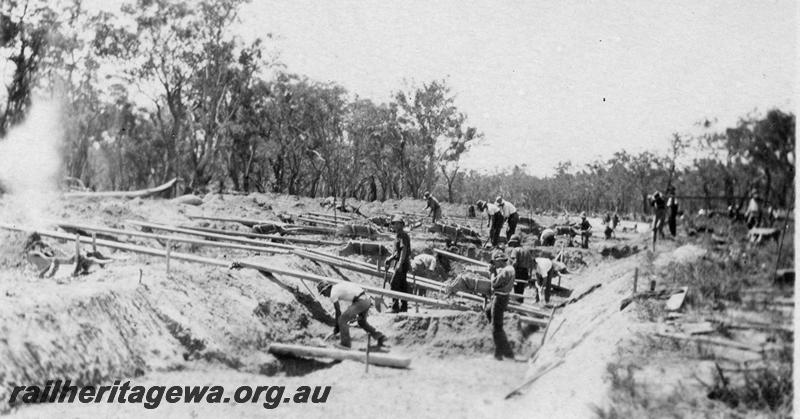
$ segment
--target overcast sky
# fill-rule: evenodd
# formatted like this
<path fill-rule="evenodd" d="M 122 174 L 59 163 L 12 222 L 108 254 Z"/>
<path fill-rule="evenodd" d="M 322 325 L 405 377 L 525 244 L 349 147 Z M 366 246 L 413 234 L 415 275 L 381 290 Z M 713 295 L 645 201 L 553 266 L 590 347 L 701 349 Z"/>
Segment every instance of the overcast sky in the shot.
<path fill-rule="evenodd" d="M 526 163 L 531 174 L 549 175 L 558 161 L 569 159 L 581 164 L 623 149 L 631 152 L 665 149 L 672 132 L 685 132 L 702 118 L 719 118 L 721 128 L 754 109 L 763 112 L 772 107 L 794 112 L 794 92 L 797 63 L 798 5 L 793 1 L 556 1 L 443 1 L 255 0 L 242 11 L 242 25 L 237 30 L 246 38 L 276 34 L 273 44 L 288 69 L 321 81 L 338 82 L 354 94 L 384 102 L 408 80 L 413 84 L 446 77 L 457 97 L 457 105 L 486 136 L 483 144 L 473 149 L 466 158 L 466 167 L 489 170 Z"/>

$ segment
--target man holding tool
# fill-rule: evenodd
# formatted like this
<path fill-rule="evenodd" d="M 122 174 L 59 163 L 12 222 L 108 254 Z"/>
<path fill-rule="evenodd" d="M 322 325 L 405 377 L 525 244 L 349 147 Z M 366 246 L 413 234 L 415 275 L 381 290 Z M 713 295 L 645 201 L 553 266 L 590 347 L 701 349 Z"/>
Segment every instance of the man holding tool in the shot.
<path fill-rule="evenodd" d="M 356 318 L 358 325 L 372 337 L 376 340 L 378 348 L 384 346 L 386 339 L 385 335 L 378 331 L 367 322 L 367 315 L 373 301 L 366 294 L 363 288 L 351 282 L 341 282 L 333 285 L 325 281 L 318 283 L 317 288 L 320 294 L 331 299 L 333 303 L 335 311 L 335 324 L 333 334 L 340 333 L 340 346 L 347 349 L 351 348 L 351 339 L 349 331 L 349 322 Z M 340 304 L 343 302 L 350 305 L 342 313 Z"/>

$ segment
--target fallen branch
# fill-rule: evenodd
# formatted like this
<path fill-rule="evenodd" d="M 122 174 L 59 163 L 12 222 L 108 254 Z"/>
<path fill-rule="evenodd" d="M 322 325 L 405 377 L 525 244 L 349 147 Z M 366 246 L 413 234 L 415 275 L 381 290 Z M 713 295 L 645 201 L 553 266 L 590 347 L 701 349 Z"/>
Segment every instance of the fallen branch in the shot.
<path fill-rule="evenodd" d="M 144 197 L 156 194 L 167 190 L 174 186 L 177 181 L 177 177 L 157 187 L 147 189 L 131 191 L 115 191 L 93 192 L 68 192 L 63 194 L 63 197 L 68 198 L 129 198 Z"/>

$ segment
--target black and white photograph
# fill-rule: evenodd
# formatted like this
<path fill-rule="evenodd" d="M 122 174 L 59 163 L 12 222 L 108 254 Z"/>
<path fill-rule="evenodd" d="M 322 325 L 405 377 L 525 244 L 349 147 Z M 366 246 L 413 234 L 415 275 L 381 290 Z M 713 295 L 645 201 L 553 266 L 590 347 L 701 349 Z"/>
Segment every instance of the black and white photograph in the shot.
<path fill-rule="evenodd" d="M 547 1 L 207 0 L 0 0 L 0 418 L 599 418 L 795 418 L 795 159 L 800 3 L 793 0 Z"/>

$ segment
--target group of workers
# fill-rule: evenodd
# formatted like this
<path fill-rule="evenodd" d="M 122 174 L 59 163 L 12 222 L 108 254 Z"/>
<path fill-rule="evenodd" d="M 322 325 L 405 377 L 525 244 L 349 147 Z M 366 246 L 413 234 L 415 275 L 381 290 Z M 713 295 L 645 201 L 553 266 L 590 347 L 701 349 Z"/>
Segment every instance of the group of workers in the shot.
<path fill-rule="evenodd" d="M 657 233 L 663 239 L 665 236 L 663 228 L 666 221 L 670 234 L 674 238 L 677 233 L 678 202 L 674 185 L 667 186 L 667 197 L 665 198 L 660 191 L 654 192 L 649 198 L 650 204 L 654 209 L 654 219 L 653 223 L 654 241 Z"/>
<path fill-rule="evenodd" d="M 494 203 L 478 200 L 475 204 L 476 208 L 487 215 L 487 226 L 489 229 L 489 240 L 492 246 L 497 246 L 499 241 L 500 232 L 504 223 L 507 223 L 506 238 L 507 242 L 514 235 L 519 219 L 519 215 L 516 207 L 511 202 L 505 201 L 501 196 L 497 196 Z"/>
<path fill-rule="evenodd" d="M 510 294 L 522 294 L 527 284 L 534 285 L 536 302 L 540 301 L 540 295 L 548 303 L 550 295 L 549 289 L 553 278 L 558 274 L 551 260 L 544 258 L 534 258 L 529 250 L 521 247 L 520 236 L 511 231 L 508 241 L 507 253 L 498 249 L 493 252 L 491 260 L 490 275 L 492 286 L 492 296 L 485 313 L 492 325 L 496 359 L 514 358 L 514 354 L 503 327 L 503 316 L 508 307 Z M 356 284 L 343 282 L 333 285 L 323 282 L 318 285 L 319 292 L 333 301 L 336 319 L 334 333 L 340 333 L 340 348 L 350 348 L 351 342 L 348 323 L 354 319 L 376 342 L 379 347 L 385 345 L 386 337 L 367 322 L 367 313 L 372 304 L 371 299 L 366 297 L 363 289 Z M 394 252 L 384 261 L 384 269 L 388 272 L 390 265 L 394 262 L 394 271 L 391 278 L 390 289 L 402 293 L 411 293 L 407 278 L 408 273 L 411 268 L 411 250 L 409 233 L 405 230 L 405 220 L 399 215 L 395 215 L 391 221 L 395 234 Z M 406 300 L 394 298 L 392 304 L 391 311 L 395 313 L 406 312 L 409 308 Z M 508 205 L 513 209 L 508 218 L 512 219 L 510 229 L 516 226 L 516 208 L 498 198 L 496 207 Z M 343 303 L 351 304 L 343 312 L 339 305 Z M 436 214 L 436 207 L 432 207 L 432 212 Z"/>

